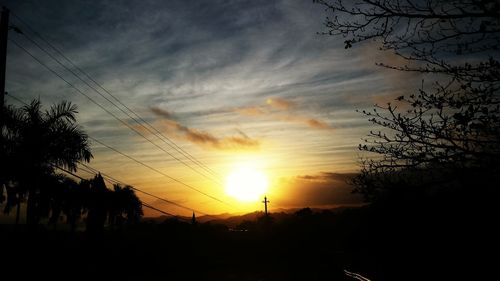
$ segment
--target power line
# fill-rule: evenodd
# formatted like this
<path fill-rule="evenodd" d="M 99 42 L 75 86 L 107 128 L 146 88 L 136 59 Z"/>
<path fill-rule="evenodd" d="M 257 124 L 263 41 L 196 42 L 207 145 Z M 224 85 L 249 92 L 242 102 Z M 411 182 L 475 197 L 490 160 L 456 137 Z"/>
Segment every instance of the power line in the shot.
<path fill-rule="evenodd" d="M 15 96 L 13 96 L 7 92 L 4 94 L 8 97 L 12 98 L 17 101 L 26 106 L 28 106 L 28 104 L 22 100 L 18 98 Z"/>
<path fill-rule="evenodd" d="M 105 147 L 121 155 L 154 171 L 170 179 L 204 195 L 223 204 L 225 204 L 232 207 L 232 206 L 225 202 L 200 190 L 177 179 L 172 177 L 167 174 L 160 171 L 148 165 L 143 162 L 132 157 L 106 144 L 90 136 L 87 136 L 91 139 Z M 27 105 L 25 102 L 21 100 L 16 97 L 9 94 L 8 96 L 11 97 L 24 104 Z M 165 200 L 172 204 L 174 204 L 179 205 L 174 202 L 169 201 Z M 196 211 L 193 209 L 189 208 L 185 207 L 192 211 Z M 202 212 L 198 212 L 206 215 L 206 214 Z"/>
<path fill-rule="evenodd" d="M 35 41 L 25 34 L 23 34 L 25 38 L 41 50 L 57 63 L 74 76 L 103 98 L 110 103 L 119 110 L 126 115 L 140 126 L 145 129 L 150 133 L 162 140 L 157 134 L 147 127 L 142 123 L 132 116 L 109 99 L 93 86 L 91 85 L 72 70 L 65 65 L 44 48 Z M 200 172 L 182 160 L 172 154 L 160 146 L 155 143 L 144 135 L 129 125 L 126 126 L 131 129 L 152 144 L 176 160 L 192 170 L 210 180 L 220 184 L 217 180 L 215 180 Z"/>
<path fill-rule="evenodd" d="M 97 174 L 99 173 L 104 177 L 108 179 L 110 183 L 116 184 L 120 184 L 125 186 L 129 186 L 135 190 L 136 190 L 142 193 L 150 196 L 167 203 L 172 204 L 185 209 L 192 211 L 195 211 L 204 214 L 203 212 L 184 206 L 169 200 L 162 198 L 150 193 L 141 190 L 134 187 L 134 186 L 127 184 L 112 177 L 100 171 L 85 164 L 80 162 L 79 164 L 82 165 L 92 171 L 94 171 L 91 173 Z"/>
<path fill-rule="evenodd" d="M 94 172 L 90 170 L 86 169 L 82 167 L 78 167 L 78 171 L 83 171 L 93 176 L 97 174 L 97 173 Z"/>
<path fill-rule="evenodd" d="M 194 209 L 166 199 L 145 191 L 139 189 L 133 186 L 120 181 L 94 168 L 93 168 L 86 164 L 80 162 L 79 164 L 83 166 L 92 171 L 94 171 L 90 173 L 96 174 L 99 173 L 104 177 L 109 179 L 111 183 L 125 185 L 123 186 L 128 186 L 137 191 L 162 201 L 166 203 L 174 205 L 178 207 L 204 215 L 209 216 L 207 213 Z"/>
<path fill-rule="evenodd" d="M 14 40 L 12 39 L 8 39 L 18 47 L 24 51 L 36 61 L 62 80 L 77 91 L 77 92 L 85 97 L 95 104 L 107 113 L 138 134 L 147 140 L 154 145 L 158 147 L 163 150 L 163 149 L 147 138 L 143 136 L 140 132 L 119 118 L 82 91 L 51 68 Z M 230 206 L 229 204 L 221 200 L 187 184 L 164 173 L 134 158 L 107 145 L 89 136 L 90 138 L 104 146 L 142 165 L 147 167 L 152 170 L 161 174 L 166 177 L 171 179 L 195 191 L 221 203 Z"/>
<path fill-rule="evenodd" d="M 141 201 L 141 205 L 164 214 L 167 215 L 174 217 L 179 217 L 175 215 L 159 209 Z M 66 173 L 71 175 L 84 181 L 87 180 L 82 177 L 79 176 L 68 170 L 58 166 L 54 165 L 52 166 Z M 128 186 L 135 190 L 139 190 L 130 186 Z M 203 214 L 205 213 L 200 213 Z"/>
<path fill-rule="evenodd" d="M 90 174 L 95 175 L 100 174 L 112 184 L 120 184 L 125 186 L 129 186 L 133 189 L 137 191 L 155 198 L 169 204 L 171 204 L 184 209 L 207 216 L 211 216 L 209 214 L 180 204 L 166 199 L 153 194 L 149 193 L 118 180 L 82 162 L 78 163 L 87 169 L 80 167 L 80 169 Z M 79 176 L 69 171 L 57 166 L 53 166 L 68 173 L 80 179 L 85 180 Z M 29 105 L 27 103 L 20 99 L 14 96 L 9 94 L 8 97 L 12 98 L 25 105 Z M 98 142 L 102 145 L 106 146 L 106 145 L 89 136 L 92 139 Z"/>
<path fill-rule="evenodd" d="M 77 178 L 81 180 L 88 180 L 83 178 L 84 177 L 79 176 L 72 172 L 66 169 L 56 165 L 51 164 L 52 167 L 53 165 L 53 167 L 58 169 Z"/>
<path fill-rule="evenodd" d="M 181 219 L 188 221 L 186 220 L 188 219 L 183 218 L 178 216 L 161 210 L 146 203 L 142 202 L 141 203 L 142 205 L 146 207 L 161 213 L 166 215 Z"/>
<path fill-rule="evenodd" d="M 51 54 L 37 43 L 37 42 L 24 33 L 23 34 L 26 38 L 62 66 L 68 71 L 109 102 L 141 126 L 165 143 L 182 155 L 213 176 L 218 177 L 220 176 L 207 166 L 179 146 L 172 140 L 163 134 L 152 125 L 127 106 L 106 89 L 86 72 L 75 64 L 56 47 L 47 40 L 39 33 L 13 12 L 13 16 L 30 30 L 34 34 L 39 37 L 39 38 L 68 62 L 77 70 L 84 75 L 91 81 L 121 105 L 133 114 L 137 118 L 142 122 L 137 121 L 134 117 L 129 114 L 112 102 L 96 89 L 67 67 Z M 176 157 L 165 151 L 168 154 L 175 159 L 194 170 L 194 169 Z M 196 170 L 194 171 L 200 174 L 202 174 Z M 146 123 L 148 127 L 144 126 Z M 203 173 L 202 175 L 206 177 Z"/>
<path fill-rule="evenodd" d="M 145 167 L 176 182 L 201 194 L 202 194 L 214 200 L 226 205 L 231 206 L 231 205 L 219 199 L 200 190 L 175 178 L 170 176 L 167 174 L 160 171 L 155 168 L 150 166 L 139 160 L 134 158 L 133 157 L 122 152 L 90 136 L 88 136 L 89 138 L 107 148 L 133 161 Z"/>
<path fill-rule="evenodd" d="M 162 201 L 176 206 L 187 210 L 207 216 L 212 218 L 212 216 L 204 212 L 191 208 L 169 200 L 160 197 L 150 193 L 137 188 L 133 186 L 120 181 L 92 167 L 81 162 L 78 163 L 86 168 L 79 167 L 79 169 L 92 175 L 102 174 L 103 178 L 112 184 L 120 184 L 124 186 L 128 186 L 132 189 L 139 192 L 147 195 Z M 81 180 L 88 180 L 68 170 L 58 166 L 53 165 L 54 167 L 67 173 Z M 152 209 L 162 213 L 168 215 L 176 217 L 175 215 L 168 213 L 146 204 L 141 201 L 144 206 Z M 27 103 L 16 97 L 11 95 L 6 95 L 11 98 L 12 98 L 21 103 L 25 105 L 29 105 Z"/>

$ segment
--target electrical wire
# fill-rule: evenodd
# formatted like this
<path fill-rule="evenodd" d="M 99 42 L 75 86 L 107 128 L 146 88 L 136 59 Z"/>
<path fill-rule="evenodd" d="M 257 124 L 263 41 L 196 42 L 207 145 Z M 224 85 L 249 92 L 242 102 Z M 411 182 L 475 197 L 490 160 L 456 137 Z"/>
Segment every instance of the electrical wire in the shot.
<path fill-rule="evenodd" d="M 141 201 L 141 205 L 148 208 L 164 214 L 170 216 L 180 218 L 182 219 L 182 217 L 178 217 L 178 216 L 167 212 L 159 209 Z M 54 167 L 64 172 L 82 180 L 87 180 L 66 169 L 58 166 L 53 165 L 53 167 Z"/>
<path fill-rule="evenodd" d="M 166 199 L 153 194 L 148 192 L 146 192 L 133 186 L 120 181 L 94 168 L 93 168 L 86 164 L 80 162 L 79 164 L 83 166 L 92 171 L 93 174 L 97 174 L 99 173 L 105 178 L 109 179 L 110 183 L 116 184 L 120 184 L 124 186 L 128 186 L 135 190 L 139 192 L 157 199 L 169 204 L 171 204 L 184 209 L 195 212 L 203 215 L 210 216 L 210 215 L 204 212 L 194 209 Z"/>
<path fill-rule="evenodd" d="M 193 212 L 212 217 L 212 216 L 206 213 L 180 204 L 160 197 L 142 190 L 120 181 L 84 163 L 79 162 L 80 165 L 85 167 L 86 169 L 80 167 L 80 169 L 88 173 L 93 175 L 100 174 L 112 184 L 120 184 L 126 186 L 128 186 L 137 191 L 162 201 Z M 58 166 L 53 166 L 65 172 L 82 180 L 86 180 L 81 177 L 65 169 Z M 7 95 L 7 96 L 14 99 L 19 102 L 27 106 L 28 104 L 20 99 L 10 94 Z M 107 146 L 105 143 L 100 142 L 89 136 L 92 139 L 96 141 L 102 145 Z M 125 155 L 121 151 L 120 154 Z"/>
<path fill-rule="evenodd" d="M 60 65 L 101 96 L 142 127 L 168 145 L 182 155 L 187 158 L 213 176 L 218 177 L 218 176 L 214 171 L 180 147 L 178 145 L 141 117 L 117 98 L 94 79 L 86 72 L 75 64 L 56 47 L 47 40 L 44 37 L 18 16 L 14 13 L 12 13 L 15 18 L 28 28 L 31 32 L 37 36 L 46 44 L 56 52 L 76 69 L 111 97 L 135 116 L 135 118 L 118 106 L 112 101 L 107 98 L 98 90 L 61 62 L 29 36 L 23 32 L 22 35 L 41 50 L 49 56 Z M 203 176 L 208 178 L 207 176 L 201 173 L 183 161 L 166 151 L 165 152 L 170 156 L 192 169 Z M 146 123 L 148 127 L 144 126 Z M 141 122 L 136 119 L 137 117 Z M 214 179 L 210 178 L 208 179 L 212 180 Z"/>
<path fill-rule="evenodd" d="M 8 40 L 25 52 L 30 56 L 36 61 L 43 66 L 52 73 L 58 77 L 71 87 L 75 89 L 78 93 L 82 95 L 99 107 L 107 113 L 128 127 L 139 135 L 143 136 L 141 133 L 124 121 L 119 118 L 111 112 L 97 102 L 74 85 L 63 77 L 60 74 L 44 63 L 20 44 L 14 40 L 9 38 Z M 92 139 L 98 143 L 118 153 L 127 158 L 148 168 L 178 183 L 210 198 L 221 203 L 226 205 L 231 206 L 231 205 L 221 200 L 198 189 L 154 168 L 148 165 L 143 162 L 138 160 L 99 141 L 89 136 Z M 156 146 L 158 146 L 150 140 L 144 137 L 147 140 Z"/>
<path fill-rule="evenodd" d="M 153 167 L 135 158 L 120 151 L 115 148 L 108 145 L 90 136 L 88 136 L 89 138 L 107 148 L 133 161 L 155 172 L 176 182 L 186 187 L 206 196 L 214 200 L 226 205 L 231 206 L 233 206 L 219 199 L 200 190 L 175 178 L 161 171 L 160 171 Z"/>

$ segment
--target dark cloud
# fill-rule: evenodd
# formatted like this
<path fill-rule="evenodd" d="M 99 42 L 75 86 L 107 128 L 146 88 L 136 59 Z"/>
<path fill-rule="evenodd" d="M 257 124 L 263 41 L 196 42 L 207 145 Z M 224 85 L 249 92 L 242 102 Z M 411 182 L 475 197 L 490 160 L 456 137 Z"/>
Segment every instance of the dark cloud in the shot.
<path fill-rule="evenodd" d="M 283 184 L 286 189 L 286 197 L 278 199 L 285 207 L 302 207 L 306 206 L 313 207 L 321 207 L 326 208 L 338 206 L 354 206 L 363 204 L 362 197 L 358 194 L 352 194 L 353 186 L 347 181 L 355 175 L 351 173 L 336 173 L 324 172 L 319 174 L 299 176 Z"/>
<path fill-rule="evenodd" d="M 230 146 L 232 146 L 237 149 L 242 147 L 247 148 L 258 148 L 260 144 L 259 140 L 252 139 L 248 137 L 232 136 L 233 137 L 228 137 L 223 139 L 223 142 L 225 142 Z"/>
<path fill-rule="evenodd" d="M 171 112 L 165 109 L 153 106 L 149 110 L 161 118 L 161 120 L 169 130 L 181 135 L 185 139 L 193 143 L 207 147 L 224 150 L 253 150 L 258 149 L 260 145 L 259 141 L 251 138 L 241 130 L 236 129 L 239 135 L 219 137 L 212 134 L 206 131 L 188 127 L 173 119 Z M 140 127 L 136 128 L 142 131 Z"/>
<path fill-rule="evenodd" d="M 285 184 L 286 188 L 287 197 L 280 200 L 288 207 L 301 206 L 320 207 L 345 206 L 360 205 L 363 203 L 362 198 L 359 194 L 352 194 L 353 186 L 349 184 L 349 180 L 356 174 L 350 173 L 343 173 L 323 172 L 318 174 L 298 176 Z"/>
<path fill-rule="evenodd" d="M 347 182 L 355 176 L 358 174 L 354 173 L 343 173 L 325 172 L 321 172 L 321 173 L 314 175 L 306 175 L 298 176 L 297 178 L 302 180 L 321 181 L 342 181 Z"/>
<path fill-rule="evenodd" d="M 194 143 L 203 144 L 208 144 L 214 147 L 220 147 L 220 139 L 207 132 L 196 130 L 198 129 L 192 129 L 182 126 L 177 126 L 178 131 L 179 131 L 183 132 L 188 140 Z"/>
<path fill-rule="evenodd" d="M 151 113 L 152 111 L 155 115 L 169 119 L 172 118 L 172 114 L 168 111 L 160 108 L 158 107 L 152 106 L 151 108 L 150 106 Z"/>
<path fill-rule="evenodd" d="M 165 119 L 163 122 L 165 124 L 169 131 L 173 131 L 173 133 L 179 134 L 185 139 L 193 143 L 206 147 L 224 150 L 255 150 L 259 148 L 260 144 L 258 140 L 251 138 L 238 129 L 238 135 L 234 136 L 228 136 L 218 137 L 209 132 L 187 127 L 174 120 Z"/>
<path fill-rule="evenodd" d="M 322 129 L 331 129 L 331 127 L 327 124 L 324 122 L 317 119 L 308 119 L 306 122 L 308 126 L 313 127 L 311 128 Z"/>
<path fill-rule="evenodd" d="M 302 176 L 297 176 L 298 179 L 307 180 L 316 180 L 322 178 L 322 177 L 315 176 L 309 175 L 304 175 Z"/>

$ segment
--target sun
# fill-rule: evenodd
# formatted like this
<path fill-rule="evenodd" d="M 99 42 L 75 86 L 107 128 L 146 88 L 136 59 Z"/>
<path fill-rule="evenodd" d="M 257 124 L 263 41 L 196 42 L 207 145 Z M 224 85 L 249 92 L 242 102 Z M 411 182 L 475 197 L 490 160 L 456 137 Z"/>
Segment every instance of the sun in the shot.
<path fill-rule="evenodd" d="M 254 168 L 246 167 L 241 167 L 232 171 L 228 176 L 226 180 L 226 193 L 231 196 L 241 201 L 248 202 L 253 202 L 258 200 L 264 195 L 267 190 L 268 186 L 268 179 L 264 173 Z"/>

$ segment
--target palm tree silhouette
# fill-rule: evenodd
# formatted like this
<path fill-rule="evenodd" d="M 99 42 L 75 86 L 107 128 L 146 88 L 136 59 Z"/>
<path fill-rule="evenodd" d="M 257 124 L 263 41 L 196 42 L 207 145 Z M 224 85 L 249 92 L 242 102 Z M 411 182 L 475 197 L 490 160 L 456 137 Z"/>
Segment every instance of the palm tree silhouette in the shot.
<path fill-rule="evenodd" d="M 103 178 L 101 174 L 97 174 L 89 183 L 89 195 L 87 203 L 88 209 L 87 219 L 86 226 L 86 231 L 89 233 L 101 233 L 104 229 L 104 225 L 106 221 L 110 200 L 110 190 L 107 189 Z"/>
<path fill-rule="evenodd" d="M 62 167 L 75 172 L 78 161 L 90 161 L 92 156 L 86 135 L 76 123 L 76 117 L 77 110 L 76 106 L 68 102 L 64 101 L 54 105 L 48 110 L 43 111 L 40 100 L 33 100 L 31 103 L 21 108 L 7 107 L 5 111 L 5 129 L 2 136 L 5 148 L 6 163 L 10 163 L 3 168 L 6 175 L 2 178 L 2 182 L 9 180 L 17 182 L 16 187 L 17 198 L 16 202 L 18 210 L 22 199 L 27 195 L 27 224 L 37 224 L 41 216 L 46 215 L 47 211 L 47 199 L 51 198 L 47 187 L 52 181 L 50 176 L 54 174 L 55 167 Z"/>
<path fill-rule="evenodd" d="M 65 196 L 65 200 L 63 206 L 63 212 L 66 216 L 67 222 L 70 226 L 71 233 L 74 233 L 76 229 L 76 225 L 79 219 L 84 215 L 88 208 L 88 204 L 90 191 L 90 182 L 87 180 L 82 180 L 79 184 L 69 179 L 65 183 L 66 191 Z"/>
<path fill-rule="evenodd" d="M 136 195 L 132 187 L 128 186 L 123 187 L 119 184 L 115 184 L 113 188 L 113 192 L 111 195 L 111 202 L 109 212 L 109 221 L 110 225 L 115 225 L 121 227 L 124 222 L 131 223 L 137 222 L 141 218 L 143 214 L 141 201 L 139 199 Z"/>

